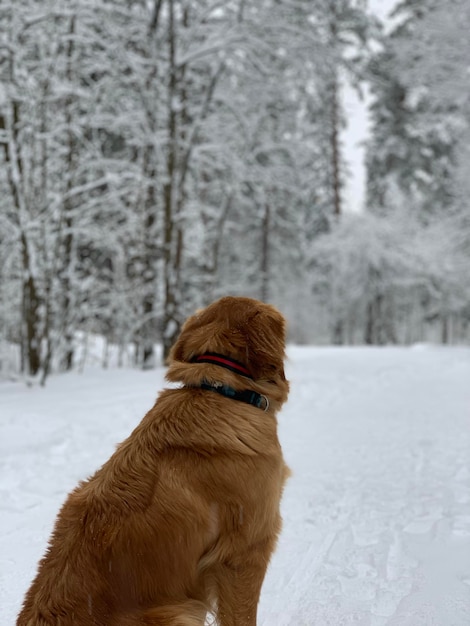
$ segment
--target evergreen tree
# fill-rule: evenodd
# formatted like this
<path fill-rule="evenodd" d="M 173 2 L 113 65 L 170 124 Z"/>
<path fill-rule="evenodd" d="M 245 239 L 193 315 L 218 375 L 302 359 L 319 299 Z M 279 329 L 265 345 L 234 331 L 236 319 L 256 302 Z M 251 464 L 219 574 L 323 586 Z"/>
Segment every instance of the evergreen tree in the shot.
<path fill-rule="evenodd" d="M 450 326 L 468 321 L 470 297 L 467 280 L 460 269 L 470 263 L 469 247 L 462 242 L 468 241 L 468 183 L 470 116 L 468 96 L 470 78 L 465 69 L 470 53 L 468 30 L 470 26 L 470 5 L 462 0 L 405 0 L 398 5 L 395 14 L 397 24 L 389 36 L 384 38 L 382 51 L 371 63 L 372 88 L 375 98 L 372 108 L 373 134 L 368 146 L 368 203 L 370 211 L 390 216 L 403 209 L 410 213 L 410 224 L 415 217 L 426 226 L 419 239 L 427 279 L 425 288 L 410 297 L 409 306 L 424 323 L 441 325 L 441 339 L 447 343 L 451 335 Z"/>
<path fill-rule="evenodd" d="M 456 195 L 456 176 L 463 130 L 468 127 L 468 119 L 464 110 L 469 81 L 462 72 L 465 56 L 470 52 L 467 35 L 469 16 L 468 3 L 452 0 L 436 3 L 431 0 L 406 0 L 398 5 L 395 15 L 399 22 L 388 38 L 383 39 L 383 51 L 375 57 L 370 66 L 371 85 L 374 98 L 372 109 L 372 138 L 368 147 L 368 205 L 372 211 L 384 211 L 406 202 L 427 219 L 435 213 L 444 211 L 453 205 Z"/>

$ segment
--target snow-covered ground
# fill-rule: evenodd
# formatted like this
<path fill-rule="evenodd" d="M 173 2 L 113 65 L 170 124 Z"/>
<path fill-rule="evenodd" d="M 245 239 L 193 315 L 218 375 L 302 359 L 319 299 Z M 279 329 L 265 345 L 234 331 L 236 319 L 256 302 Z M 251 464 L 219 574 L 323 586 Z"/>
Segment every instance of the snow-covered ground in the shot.
<path fill-rule="evenodd" d="M 408 348 L 290 348 L 287 371 L 292 383 L 290 400 L 280 415 L 280 438 L 293 473 L 283 499 L 284 530 L 264 585 L 259 612 L 261 626 L 470 626 L 470 349 L 422 347 Z M 139 421 L 163 385 L 163 370 L 149 371 L 87 369 L 84 373 L 51 377 L 45 389 L 7 382 L 0 382 L 0 626 L 11 626 L 43 551 L 60 503 L 75 483 L 95 470 Z"/>

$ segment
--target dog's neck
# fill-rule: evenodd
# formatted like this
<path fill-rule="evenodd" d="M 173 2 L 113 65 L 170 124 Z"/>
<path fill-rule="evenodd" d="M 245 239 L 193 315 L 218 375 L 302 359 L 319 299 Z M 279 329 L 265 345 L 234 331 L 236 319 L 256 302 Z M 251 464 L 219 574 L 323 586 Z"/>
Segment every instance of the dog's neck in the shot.
<path fill-rule="evenodd" d="M 250 404 L 262 410 L 267 411 L 269 407 L 269 401 L 267 397 L 252 390 L 246 390 L 238 391 L 229 385 L 217 382 L 213 383 L 203 380 L 199 388 L 212 391 L 229 398 Z M 231 371 L 237 374 L 253 380 L 252 376 L 248 369 L 241 363 L 230 357 L 221 354 L 209 352 L 193 357 L 192 362 L 197 363 L 205 363 L 222 367 Z"/>

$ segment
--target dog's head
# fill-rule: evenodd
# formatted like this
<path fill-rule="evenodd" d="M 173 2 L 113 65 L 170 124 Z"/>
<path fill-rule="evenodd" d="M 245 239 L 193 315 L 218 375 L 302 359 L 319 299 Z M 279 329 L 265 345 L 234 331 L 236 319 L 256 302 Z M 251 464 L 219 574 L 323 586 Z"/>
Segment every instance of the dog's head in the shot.
<path fill-rule="evenodd" d="M 255 382 L 287 385 L 284 373 L 285 341 L 285 321 L 282 315 L 272 306 L 250 298 L 240 297 L 224 297 L 198 312 L 187 320 L 183 327 L 180 335 L 170 352 L 169 359 L 170 368 L 180 363 L 191 363 L 198 356 L 209 353 L 216 353 L 230 358 L 242 364 L 248 371 Z M 176 379 L 170 374 L 169 379 Z"/>

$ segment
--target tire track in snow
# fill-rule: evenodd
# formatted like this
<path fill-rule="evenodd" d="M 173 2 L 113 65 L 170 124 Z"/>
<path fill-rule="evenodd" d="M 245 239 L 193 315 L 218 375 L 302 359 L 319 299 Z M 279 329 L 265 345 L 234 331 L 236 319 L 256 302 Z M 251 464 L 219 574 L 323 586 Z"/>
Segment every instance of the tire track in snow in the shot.
<path fill-rule="evenodd" d="M 277 626 L 289 626 L 294 624 L 300 626 L 298 616 L 286 612 L 286 608 L 285 598 L 288 597 L 290 606 L 303 607 L 302 613 L 305 613 L 305 599 L 309 597 L 310 593 L 310 587 L 309 582 L 312 582 L 320 567 L 327 557 L 329 552 L 337 537 L 339 531 L 335 530 L 328 533 L 324 538 L 320 545 L 311 542 L 307 550 L 296 566 L 294 572 L 282 586 L 282 591 L 276 595 L 277 601 L 271 605 L 269 611 L 261 622 L 261 626 L 272 626 L 274 623 Z"/>

